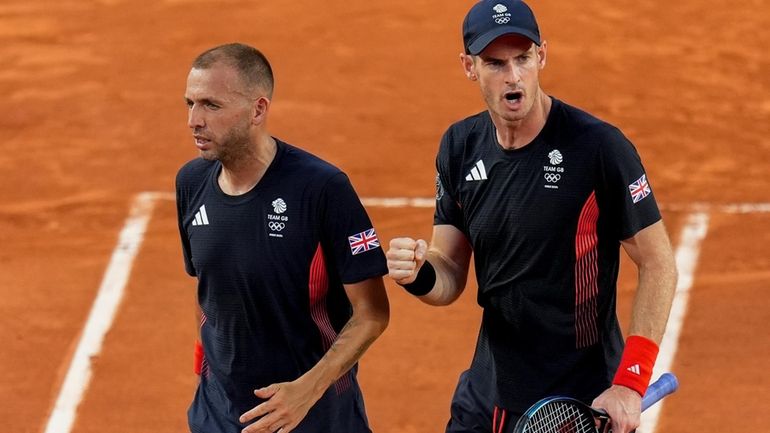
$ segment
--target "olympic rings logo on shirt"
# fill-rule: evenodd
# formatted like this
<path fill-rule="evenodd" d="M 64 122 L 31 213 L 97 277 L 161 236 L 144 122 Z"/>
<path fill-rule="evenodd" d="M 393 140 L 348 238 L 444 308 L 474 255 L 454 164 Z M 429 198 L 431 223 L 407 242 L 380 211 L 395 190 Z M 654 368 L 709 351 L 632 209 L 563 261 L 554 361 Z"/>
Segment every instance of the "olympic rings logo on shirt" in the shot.
<path fill-rule="evenodd" d="M 285 227 L 285 223 L 272 221 L 268 223 L 268 227 L 273 231 L 280 231 L 284 229 Z"/>
<path fill-rule="evenodd" d="M 545 180 L 550 183 L 555 183 L 559 181 L 561 177 L 560 174 L 549 173 L 545 173 L 544 176 Z"/>

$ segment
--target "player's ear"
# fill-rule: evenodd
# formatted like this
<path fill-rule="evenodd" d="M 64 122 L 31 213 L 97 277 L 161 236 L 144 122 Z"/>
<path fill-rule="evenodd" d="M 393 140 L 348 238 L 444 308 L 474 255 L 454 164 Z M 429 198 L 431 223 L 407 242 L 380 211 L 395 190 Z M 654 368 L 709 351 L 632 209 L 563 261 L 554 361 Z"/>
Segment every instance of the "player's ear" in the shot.
<path fill-rule="evenodd" d="M 536 51 L 538 58 L 539 69 L 543 69 L 544 68 L 546 64 L 547 54 L 547 41 L 543 40 L 538 48 L 536 45 Z"/>
<path fill-rule="evenodd" d="M 269 109 L 271 102 L 266 96 L 262 96 L 253 101 L 253 112 L 252 123 L 259 125 L 263 124 L 266 122 Z"/>
<path fill-rule="evenodd" d="M 460 55 L 460 59 L 463 70 L 467 78 L 472 81 L 476 81 L 478 78 L 475 67 L 474 56 L 462 53 Z"/>

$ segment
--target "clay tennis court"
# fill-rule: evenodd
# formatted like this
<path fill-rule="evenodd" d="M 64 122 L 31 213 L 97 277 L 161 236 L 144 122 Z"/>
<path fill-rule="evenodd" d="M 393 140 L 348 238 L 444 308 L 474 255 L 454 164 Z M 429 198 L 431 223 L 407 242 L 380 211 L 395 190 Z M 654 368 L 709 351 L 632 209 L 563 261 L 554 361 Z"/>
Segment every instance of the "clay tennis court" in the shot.
<path fill-rule="evenodd" d="M 0 5 L 0 91 L 2 95 L 0 174 L 0 432 L 183 432 L 196 379 L 190 368 L 197 323 L 194 317 L 195 281 L 184 274 L 172 195 L 175 170 L 197 154 L 187 129 L 183 91 L 190 62 L 200 51 L 220 43 L 239 41 L 258 46 L 271 60 L 278 80 L 270 121 L 273 134 L 328 159 L 346 171 L 366 203 L 383 242 L 398 235 L 429 236 L 432 213 L 428 199 L 433 195 L 433 160 L 440 136 L 449 124 L 484 108 L 476 86 L 463 78 L 457 57 L 461 49 L 460 23 L 471 1 L 293 2 L 229 0 L 4 0 Z M 643 157 L 675 247 L 683 276 L 662 364 L 678 375 L 682 389 L 659 406 L 652 422 L 657 432 L 692 433 L 762 431 L 770 393 L 767 361 L 770 357 L 770 137 L 770 16 L 766 0 L 738 0 L 734 2 L 598 0 L 574 2 L 531 0 L 550 51 L 542 82 L 547 92 L 619 126 L 633 141 Z M 457 375 L 469 364 L 479 320 L 473 283 L 455 306 L 440 309 L 424 306 L 388 281 L 392 312 L 391 325 L 362 360 L 360 374 L 371 425 L 377 433 L 443 432 Z M 625 261 L 619 289 L 621 322 L 627 323 L 635 270 Z M 63 389 L 83 342 L 99 350 L 80 359 L 87 373 Z M 103 330 L 104 339 L 85 333 L 88 322 Z M 91 310 L 97 298 L 115 307 Z"/>

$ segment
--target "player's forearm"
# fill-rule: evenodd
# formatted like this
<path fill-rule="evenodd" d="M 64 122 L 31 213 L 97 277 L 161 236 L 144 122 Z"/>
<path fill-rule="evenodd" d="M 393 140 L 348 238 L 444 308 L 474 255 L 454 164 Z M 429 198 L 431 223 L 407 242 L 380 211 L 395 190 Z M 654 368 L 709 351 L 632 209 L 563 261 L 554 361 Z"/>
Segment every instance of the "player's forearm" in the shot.
<path fill-rule="evenodd" d="M 364 313 L 355 313 L 343 328 L 330 348 L 318 363 L 304 375 L 304 379 L 309 380 L 318 398 L 338 379 L 346 373 L 356 364 L 371 345 L 386 329 L 388 322 L 388 311 L 372 311 Z"/>
<path fill-rule="evenodd" d="M 454 263 L 446 257 L 434 250 L 429 250 L 427 254 L 427 260 L 433 267 L 435 271 L 436 277 L 434 285 L 430 292 L 418 298 L 429 305 L 442 306 L 449 305 L 457 299 L 464 290 L 467 279 L 467 268 Z"/>
<path fill-rule="evenodd" d="M 677 273 L 674 260 L 665 255 L 655 262 L 640 266 L 638 287 L 633 301 L 632 314 L 629 330 L 629 334 L 643 336 L 659 344 L 663 336 L 675 293 L 677 281 Z"/>

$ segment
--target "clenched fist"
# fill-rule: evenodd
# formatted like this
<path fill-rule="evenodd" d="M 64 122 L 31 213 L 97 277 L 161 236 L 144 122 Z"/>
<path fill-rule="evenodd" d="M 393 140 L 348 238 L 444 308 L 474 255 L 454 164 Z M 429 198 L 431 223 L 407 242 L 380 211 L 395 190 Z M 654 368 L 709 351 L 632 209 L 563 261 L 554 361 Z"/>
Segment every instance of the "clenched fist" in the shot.
<path fill-rule="evenodd" d="M 411 238 L 404 237 L 400 238 L 395 238 L 390 241 L 390 247 L 386 254 L 389 272 L 389 276 L 396 282 L 401 285 L 412 283 L 416 278 L 419 270 L 425 261 L 428 247 L 427 242 L 421 239 L 417 240 Z"/>

